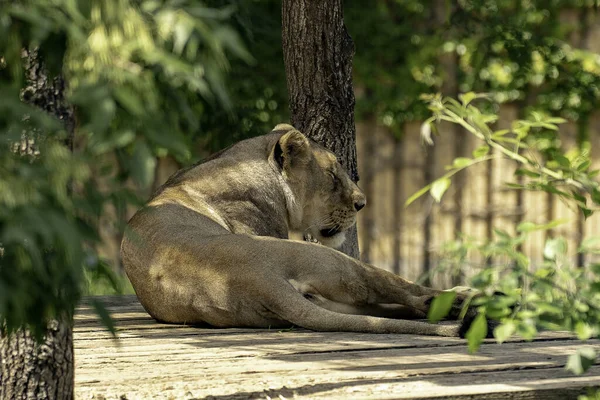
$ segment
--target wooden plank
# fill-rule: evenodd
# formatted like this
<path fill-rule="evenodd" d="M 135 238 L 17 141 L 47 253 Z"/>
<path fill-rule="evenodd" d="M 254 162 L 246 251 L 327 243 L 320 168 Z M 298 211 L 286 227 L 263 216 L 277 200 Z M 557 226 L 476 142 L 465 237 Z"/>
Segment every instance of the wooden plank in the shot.
<path fill-rule="evenodd" d="M 418 387 L 442 377 L 455 381 L 454 392 L 464 394 L 472 392 L 472 381 L 462 377 L 458 382 L 453 376 L 459 374 L 479 375 L 485 372 L 495 373 L 518 370 L 520 378 L 534 370 L 545 369 L 545 373 L 536 375 L 536 380 L 551 380 L 562 374 L 565 357 L 581 344 L 573 340 L 525 343 L 487 344 L 476 355 L 469 355 L 464 345 L 440 347 L 422 347 L 332 351 L 332 342 L 337 342 L 337 333 L 324 333 L 330 340 L 320 340 L 324 345 L 319 351 L 319 342 L 314 340 L 312 348 L 303 346 L 302 339 L 295 345 L 297 332 L 285 334 L 287 340 L 268 346 L 257 340 L 248 340 L 235 344 L 232 340 L 180 343 L 178 349 L 167 346 L 160 348 L 138 345 L 119 348 L 110 347 L 84 350 L 76 346 L 77 387 L 83 389 L 77 395 L 89 394 L 108 387 L 119 396 L 125 394 L 128 399 L 144 393 L 165 393 L 180 388 L 179 383 L 186 382 L 186 387 L 195 397 L 233 395 L 240 391 L 259 393 L 266 389 L 299 388 L 335 384 L 335 391 L 344 393 L 346 389 L 373 394 L 374 387 L 385 386 L 390 393 L 411 384 L 416 385 L 413 391 L 419 391 Z M 429 383 L 426 392 L 421 388 L 421 394 L 452 395 L 445 387 Z M 496 378 L 493 382 L 500 387 L 509 387 L 513 382 Z M 380 335 L 362 335 L 382 343 Z M 355 381 L 364 381 L 364 389 L 355 387 Z M 409 390 L 410 396 L 397 398 L 417 398 L 416 394 Z M 596 376 L 593 384 L 600 384 L 600 377 Z M 600 347 L 599 341 L 594 341 L 596 348 Z M 490 390 L 479 386 L 479 391 Z M 383 393 L 378 389 L 377 398 Z M 524 386 L 518 390 L 529 390 Z"/>
<path fill-rule="evenodd" d="M 498 371 L 461 374 L 450 374 L 402 377 L 394 376 L 371 377 L 359 376 L 353 379 L 340 380 L 338 376 L 324 376 L 318 380 L 299 381 L 293 378 L 280 380 L 278 376 L 262 377 L 249 376 L 236 381 L 229 376 L 210 380 L 204 378 L 182 379 L 169 382 L 158 381 L 146 382 L 129 382 L 124 384 L 94 387 L 90 384 L 84 390 L 77 386 L 76 393 L 78 398 L 114 399 L 125 398 L 129 400 L 154 398 L 177 399 L 189 398 L 220 399 L 287 399 L 291 398 L 364 399 L 541 399 L 571 400 L 576 399 L 578 394 L 586 393 L 587 388 L 600 386 L 600 368 L 594 367 L 589 375 L 574 377 L 568 372 L 561 368 L 541 370 Z M 554 378 L 547 378 L 550 373 Z M 199 388 L 201 382 L 204 386 Z"/>
<path fill-rule="evenodd" d="M 84 305 L 77 315 L 86 316 L 75 324 L 76 397 L 97 399 L 196 398 L 228 399 L 305 397 L 312 398 L 467 398 L 485 393 L 487 398 L 567 398 L 587 386 L 600 386 L 599 366 L 583 377 L 574 377 L 562 369 L 568 355 L 582 344 L 564 333 L 545 333 L 533 343 L 515 340 L 499 345 L 487 340 L 478 353 L 470 355 L 462 339 L 405 335 L 386 335 L 322 332 L 303 330 L 211 329 L 159 324 L 147 317 L 140 318 L 135 298 L 125 297 L 121 308 L 118 299 L 107 299 L 119 330 L 119 341 L 114 340 L 100 325 Z M 600 340 L 588 341 L 587 345 L 600 349 Z"/>
<path fill-rule="evenodd" d="M 82 355 L 80 363 L 85 363 L 89 360 L 100 361 L 113 358 L 118 354 L 122 359 L 133 360 L 156 356 L 165 362 L 169 360 L 175 362 L 190 360 L 211 360 L 217 357 L 224 362 L 227 358 L 236 360 L 242 357 L 268 357 L 292 361 L 298 358 L 305 360 L 323 360 L 340 357 L 352 359 L 359 358 L 368 358 L 371 362 L 384 354 L 390 355 L 401 354 L 405 359 L 398 361 L 397 364 L 408 363 L 412 364 L 421 358 L 428 359 L 431 355 L 439 359 L 441 353 L 455 356 L 454 362 L 464 358 L 475 359 L 488 355 L 496 360 L 503 360 L 513 363 L 523 362 L 528 363 L 533 362 L 539 354 L 545 361 L 559 357 L 562 363 L 565 355 L 569 354 L 582 345 L 579 341 L 515 342 L 501 344 L 489 343 L 479 352 L 474 355 L 469 355 L 464 344 L 446 346 L 442 343 L 428 347 L 421 343 L 410 343 L 394 345 L 386 345 L 360 344 L 349 341 L 338 340 L 337 335 L 328 333 L 329 340 L 321 343 L 309 342 L 295 334 L 281 340 L 263 340 L 253 337 L 233 338 L 214 338 L 210 340 L 203 338 L 188 338 L 184 340 L 158 341 L 112 342 L 103 347 L 86 347 L 76 346 L 76 350 Z M 589 342 L 587 346 L 594 345 L 598 348 L 598 342 Z"/>

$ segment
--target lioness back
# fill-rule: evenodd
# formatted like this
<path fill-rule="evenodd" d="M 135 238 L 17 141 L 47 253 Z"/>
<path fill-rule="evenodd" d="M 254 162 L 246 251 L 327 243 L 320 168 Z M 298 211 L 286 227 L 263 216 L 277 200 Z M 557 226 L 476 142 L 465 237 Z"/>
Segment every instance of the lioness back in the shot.
<path fill-rule="evenodd" d="M 225 326 L 227 320 L 233 319 L 231 306 L 222 301 L 228 296 L 215 294 L 231 291 L 231 274 L 244 272 L 257 273 L 240 266 L 232 272 L 233 266 L 223 265 L 218 257 L 219 248 L 212 248 L 215 236 L 235 243 L 244 239 L 238 235 L 263 236 L 287 240 L 290 230 L 297 230 L 310 235 L 325 244 L 336 246 L 343 242 L 345 230 L 355 222 L 355 213 L 365 204 L 364 196 L 339 165 L 335 156 L 288 125 L 280 125 L 270 134 L 242 141 L 193 166 L 178 171 L 154 193 L 148 204 L 132 217 L 122 243 L 121 253 L 125 270 L 142 304 L 152 316 L 162 321 L 195 323 L 202 322 Z M 194 275 L 198 281 L 193 292 L 177 282 L 185 275 Z M 255 255 L 240 253 L 239 257 L 248 259 Z M 224 318 L 215 318 L 215 314 L 225 314 Z M 238 308 L 234 313 L 243 314 Z M 229 255 L 236 249 L 228 249 Z"/>
<path fill-rule="evenodd" d="M 243 141 L 198 164 L 174 174 L 129 222 L 122 243 L 121 253 L 124 267 L 142 305 L 157 320 L 175 323 L 206 323 L 220 327 L 275 327 L 296 325 L 313 330 L 384 333 L 403 333 L 456 336 L 467 331 L 469 325 L 437 325 L 403 319 L 426 317 L 433 299 L 440 291 L 418 285 L 334 250 L 344 241 L 345 232 L 355 223 L 357 213 L 366 203 L 365 196 L 351 180 L 332 153 L 313 142 L 289 125 L 278 125 L 271 134 Z M 458 294 L 450 312 L 455 318 L 462 313 L 461 303 L 468 295 Z M 319 243 L 287 241 L 291 229 Z M 477 314 L 477 308 L 467 310 L 465 321 L 473 320 Z"/>

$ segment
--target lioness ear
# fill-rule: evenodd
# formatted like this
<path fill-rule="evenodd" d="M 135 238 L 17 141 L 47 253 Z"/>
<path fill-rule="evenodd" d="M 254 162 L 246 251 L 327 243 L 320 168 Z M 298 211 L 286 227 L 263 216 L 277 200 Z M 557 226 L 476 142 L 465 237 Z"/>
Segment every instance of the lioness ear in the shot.
<path fill-rule="evenodd" d="M 284 170 L 292 165 L 302 163 L 307 160 L 309 151 L 309 140 L 301 133 L 293 128 L 281 137 L 274 146 L 272 154 L 275 162 Z"/>
<path fill-rule="evenodd" d="M 271 133 L 285 133 L 292 130 L 296 130 L 293 126 L 289 124 L 282 123 L 277 125 L 272 129 Z"/>

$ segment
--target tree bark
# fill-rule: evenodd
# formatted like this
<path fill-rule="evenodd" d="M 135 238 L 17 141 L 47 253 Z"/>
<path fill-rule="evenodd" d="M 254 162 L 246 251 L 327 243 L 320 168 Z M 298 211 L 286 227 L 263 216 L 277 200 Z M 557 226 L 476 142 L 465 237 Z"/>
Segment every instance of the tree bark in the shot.
<path fill-rule="evenodd" d="M 66 322 L 50 321 L 43 343 L 37 343 L 28 330 L 23 328 L 8 336 L 2 335 L 0 342 L 0 358 L 1 362 L 0 387 L 0 399 L 4 400 L 15 399 L 73 399 L 74 373 L 73 368 L 74 360 L 72 331 L 71 324 Z"/>
<path fill-rule="evenodd" d="M 354 52 L 354 46 L 343 22 L 343 0 L 282 0 L 282 39 L 292 124 L 303 133 L 335 153 L 354 181 L 358 181 L 356 154 L 356 133 L 354 121 L 354 107 L 355 101 L 352 83 L 352 59 Z M 356 226 L 348 234 L 341 251 L 358 259 L 359 253 Z"/>
<path fill-rule="evenodd" d="M 38 343 L 26 328 L 22 328 L 8 335 L 0 329 L 0 400 L 19 399 L 72 399 L 74 387 L 74 362 L 71 309 L 66 311 L 60 321 L 54 320 L 49 322 L 42 342 Z M 36 51 L 26 52 L 27 87 L 22 92 L 23 100 L 40 108 L 55 116 L 64 122 L 67 133 L 65 145 L 73 150 L 74 126 L 75 126 L 73 109 L 65 101 L 65 81 L 60 77 L 50 78 Z M 30 153 L 36 149 L 27 148 L 25 152 Z M 27 142 L 35 146 L 35 141 Z"/>

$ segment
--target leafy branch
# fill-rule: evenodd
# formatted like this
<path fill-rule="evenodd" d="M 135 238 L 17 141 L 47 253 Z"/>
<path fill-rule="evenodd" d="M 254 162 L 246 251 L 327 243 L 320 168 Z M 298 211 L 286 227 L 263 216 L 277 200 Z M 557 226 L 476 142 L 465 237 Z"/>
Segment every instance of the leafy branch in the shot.
<path fill-rule="evenodd" d="M 574 332 L 581 341 L 600 336 L 600 264 L 591 262 L 583 265 L 575 265 L 567 254 L 567 241 L 559 236 L 547 239 L 543 253 L 544 261 L 539 265 L 533 265 L 532 260 L 519 249 L 532 232 L 552 229 L 566 221 L 556 220 L 541 224 L 523 222 L 517 226 L 515 235 L 495 228 L 495 237 L 484 243 L 478 243 L 466 237 L 453 243 L 441 257 L 444 262 L 459 271 L 463 269 L 469 257 L 477 253 L 487 261 L 471 279 L 471 286 L 480 293 L 470 303 L 478 308 L 480 314 L 466 335 L 470 351 L 476 351 L 488 331 L 484 316 L 497 320 L 501 323 L 493 332 L 498 342 L 504 342 L 510 335 L 517 334 L 528 340 L 533 339 L 540 330 L 557 330 Z M 517 164 L 514 175 L 526 178 L 524 183 L 517 180 L 506 185 L 518 190 L 540 190 L 557 196 L 576 205 L 586 218 L 600 206 L 600 186 L 596 178 L 598 171 L 590 171 L 591 161 L 589 152 L 582 147 L 565 153 L 557 146 L 548 146 L 549 141 L 540 138 L 556 136 L 559 124 L 566 122 L 563 118 L 552 117 L 539 113 L 532 113 L 529 119 L 513 121 L 511 130 L 494 130 L 490 127 L 497 119 L 496 115 L 484 112 L 472 103 L 478 99 L 489 99 L 487 95 L 467 93 L 460 96 L 461 101 L 436 95 L 423 96 L 433 115 L 423 123 L 421 134 L 425 142 L 431 142 L 430 134 L 437 131 L 437 124 L 443 121 L 459 125 L 484 143 L 473 152 L 473 158 L 456 158 L 447 173 L 417 192 L 406 201 L 407 206 L 428 191 L 438 203 L 451 183 L 452 176 L 481 162 L 497 158 L 509 159 Z M 566 368 L 577 374 L 585 372 L 594 362 L 597 356 L 593 348 L 583 347 L 569 357 Z M 586 254 L 597 254 L 600 250 L 600 238 L 593 237 L 586 240 L 577 251 Z M 440 296 L 432 305 L 431 321 L 439 320 L 446 315 L 445 298 Z"/>
<path fill-rule="evenodd" d="M 541 146 L 539 141 L 535 140 L 535 134 L 543 131 L 558 132 L 558 125 L 567 121 L 562 118 L 550 117 L 540 113 L 532 113 L 531 119 L 514 121 L 511 130 L 494 130 L 489 126 L 498 120 L 496 115 L 485 113 L 471 103 L 477 99 L 487 99 L 488 95 L 469 92 L 460 96 L 461 102 L 451 98 L 443 97 L 439 94 L 422 96 L 433 115 L 423 123 L 422 134 L 425 142 L 430 142 L 431 131 L 437 131 L 437 123 L 444 121 L 459 125 L 483 142 L 482 146 L 475 150 L 473 159 L 460 157 L 455 160 L 448 173 L 416 193 L 406 201 L 407 206 L 428 191 L 437 202 L 450 185 L 449 178 L 461 171 L 477 163 L 500 157 L 504 157 L 522 165 L 515 170 L 515 175 L 528 176 L 529 182 L 525 185 L 515 182 L 509 183 L 510 187 L 517 189 L 539 190 L 555 194 L 570 201 L 574 201 L 587 219 L 600 204 L 600 184 L 594 179 L 599 171 L 590 171 L 591 161 L 589 153 L 584 151 L 574 154 L 566 155 L 554 147 L 550 149 Z M 524 155 L 525 151 L 542 154 L 546 162 L 539 162 L 535 158 Z M 593 206 L 589 206 L 587 197 L 591 198 Z M 493 149 L 496 155 L 487 156 Z"/>

